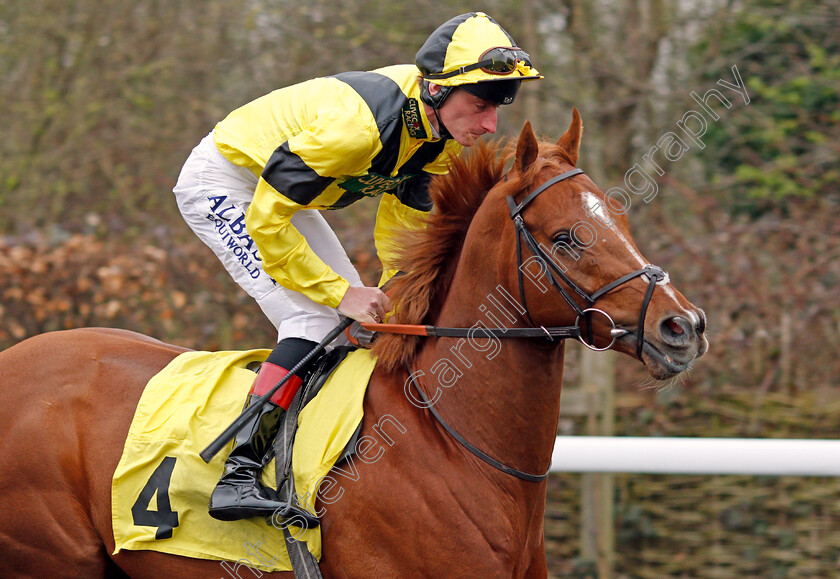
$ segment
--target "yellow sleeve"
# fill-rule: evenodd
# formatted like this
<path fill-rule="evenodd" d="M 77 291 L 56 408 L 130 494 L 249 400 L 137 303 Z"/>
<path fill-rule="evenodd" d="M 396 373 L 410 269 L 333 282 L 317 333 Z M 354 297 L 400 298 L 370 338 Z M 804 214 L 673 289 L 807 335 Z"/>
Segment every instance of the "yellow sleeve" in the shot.
<path fill-rule="evenodd" d="M 408 230 L 419 230 L 425 228 L 428 212 L 415 209 L 403 204 L 394 194 L 386 193 L 382 198 L 379 205 L 374 232 L 374 238 L 377 254 L 382 264 L 383 270 L 379 284 L 380 288 L 399 270 L 396 261 L 399 250 L 399 237 L 401 232 Z"/>
<path fill-rule="evenodd" d="M 347 110 L 319 110 L 316 117 L 305 130 L 288 139 L 288 149 L 300 157 L 309 169 L 323 177 L 339 177 L 351 175 L 359 176 L 365 174 L 370 167 L 373 159 L 382 148 L 376 123 L 369 110 L 365 109 L 363 101 L 358 103 L 345 103 Z"/>
<path fill-rule="evenodd" d="M 264 270 L 283 287 L 300 292 L 316 302 L 333 308 L 337 307 L 350 285 L 348 281 L 336 273 L 320 259 L 310 247 L 303 236 L 291 223 L 291 217 L 303 207 L 280 194 L 260 178 L 251 204 L 246 214 L 246 228 L 258 247 Z"/>
<path fill-rule="evenodd" d="M 302 293 L 316 302 L 334 308 L 338 306 L 349 286 L 349 282 L 336 273 L 315 254 L 304 237 L 291 223 L 292 216 L 317 198 L 332 179 L 339 176 L 364 174 L 381 147 L 370 113 L 365 117 L 352 110 L 326 110 L 321 110 L 305 131 L 300 132 L 275 150 L 268 162 L 257 185 L 253 201 L 246 214 L 246 226 L 259 251 L 265 271 L 282 286 Z"/>

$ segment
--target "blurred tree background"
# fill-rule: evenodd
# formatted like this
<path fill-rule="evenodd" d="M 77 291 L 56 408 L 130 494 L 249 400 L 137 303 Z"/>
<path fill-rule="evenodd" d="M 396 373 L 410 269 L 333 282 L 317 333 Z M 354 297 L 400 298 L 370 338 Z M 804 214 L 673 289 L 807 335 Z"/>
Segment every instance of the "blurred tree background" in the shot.
<path fill-rule="evenodd" d="M 262 347 L 273 341 L 273 330 L 181 220 L 170 191 L 190 150 L 228 111 L 275 88 L 316 76 L 409 61 L 434 27 L 458 13 L 481 8 L 497 18 L 527 50 L 546 79 L 524 86 L 517 102 L 501 111 L 498 136 L 515 136 L 527 117 L 541 135 L 556 138 L 566 129 L 573 105 L 581 111 L 585 127 L 581 164 L 603 189 L 620 185 L 635 163 L 657 177 L 658 193 L 648 204 L 634 195 L 631 217 L 634 233 L 647 258 L 669 270 L 677 286 L 709 315 L 710 353 L 680 385 L 666 390 L 647 389 L 642 367 L 624 358 L 616 366 L 619 396 L 616 434 L 836 437 L 840 392 L 840 242 L 838 154 L 840 135 L 840 0 L 544 0 L 486 1 L 479 7 L 467 2 L 352 0 L 178 0 L 0 0 L 0 348 L 41 332 L 88 325 L 122 326 L 190 347 L 206 349 Z M 833 576 L 840 562 L 840 489 L 835 481 L 794 481 L 796 485 L 737 481 L 748 489 L 701 524 L 715 532 L 676 540 L 660 505 L 691 482 L 645 497 L 639 477 L 626 477 L 617 485 L 616 510 L 622 529 L 618 542 L 617 577 Z M 366 281 L 378 279 L 371 230 L 376 203 L 361 204 L 327 215 Z M 563 525 L 547 536 L 553 575 L 582 576 L 572 516 L 558 515 Z M 821 525 L 799 527 L 795 516 L 781 508 L 760 516 L 736 518 L 739 508 L 761 509 L 766 493 L 781 498 L 801 493 L 806 515 L 818 513 Z M 670 161 L 652 150 L 668 132 L 679 135 L 688 149 Z M 707 125 L 695 142 L 677 127 L 690 110 L 704 115 Z M 553 500 L 574 502 L 574 478 L 553 476 Z M 732 106 L 708 99 L 717 120 L 690 95 L 717 89 Z M 737 67 L 750 102 L 718 80 L 735 84 L 732 68 Z M 732 479 L 714 478 L 717 502 Z M 567 381 L 578 379 L 577 361 L 570 357 Z M 711 540 L 718 546 L 708 553 L 695 545 Z M 548 511 L 571 513 L 556 501 Z"/>

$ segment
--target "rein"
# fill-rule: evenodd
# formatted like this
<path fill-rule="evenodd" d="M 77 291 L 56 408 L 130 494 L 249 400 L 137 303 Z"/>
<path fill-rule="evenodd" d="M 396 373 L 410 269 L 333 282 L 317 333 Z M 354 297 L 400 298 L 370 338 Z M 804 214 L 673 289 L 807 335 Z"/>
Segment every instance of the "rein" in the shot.
<path fill-rule="evenodd" d="M 384 323 L 362 323 L 361 326 L 367 330 L 374 332 L 431 337 L 461 337 L 472 338 L 479 331 L 486 336 L 501 338 L 546 338 L 551 340 L 556 339 L 579 338 L 581 334 L 579 326 L 519 328 L 482 328 L 478 330 L 474 328 L 452 327 L 445 327 L 425 325 L 390 324 Z"/>
<path fill-rule="evenodd" d="M 548 476 L 550 472 L 550 464 L 548 470 L 544 473 L 540 475 L 533 474 L 518 470 L 503 463 L 493 458 L 473 445 L 450 426 L 440 415 L 418 385 L 414 381 L 409 370 L 409 381 L 414 388 L 418 393 L 424 405 L 444 429 L 458 442 L 467 450 L 480 459 L 500 471 L 517 478 L 531 482 L 539 482 L 545 480 Z"/>

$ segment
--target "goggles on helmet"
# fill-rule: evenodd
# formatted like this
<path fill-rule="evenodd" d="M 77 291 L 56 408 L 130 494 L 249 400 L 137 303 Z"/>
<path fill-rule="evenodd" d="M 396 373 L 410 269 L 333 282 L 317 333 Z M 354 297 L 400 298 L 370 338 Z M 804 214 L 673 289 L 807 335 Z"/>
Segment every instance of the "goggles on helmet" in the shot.
<path fill-rule="evenodd" d="M 463 74 L 479 68 L 484 72 L 489 74 L 502 76 L 511 74 L 517 70 L 517 62 L 523 62 L 527 67 L 531 67 L 530 56 L 521 49 L 517 47 L 493 47 L 484 52 L 477 63 L 463 66 L 455 70 L 446 73 L 434 74 L 424 74 L 424 78 L 431 80 L 444 79 Z"/>

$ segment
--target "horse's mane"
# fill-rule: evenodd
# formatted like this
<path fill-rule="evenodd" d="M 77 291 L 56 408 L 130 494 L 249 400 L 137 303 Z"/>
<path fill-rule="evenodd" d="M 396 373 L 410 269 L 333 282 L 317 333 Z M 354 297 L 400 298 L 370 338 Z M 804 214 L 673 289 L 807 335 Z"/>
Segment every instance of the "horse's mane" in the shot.
<path fill-rule="evenodd" d="M 425 229 L 404 233 L 397 241 L 397 266 L 405 274 L 395 277 L 388 285 L 388 293 L 395 305 L 396 323 L 428 325 L 433 323 L 432 316 L 440 310 L 449 288 L 465 237 L 473 217 L 489 191 L 503 178 L 506 165 L 513 155 L 514 145 L 508 141 L 497 141 L 490 144 L 479 142 L 468 153 L 458 158 L 452 158 L 448 175 L 433 177 L 429 190 L 435 208 L 429 215 Z M 389 371 L 411 363 L 420 345 L 420 337 L 383 333 L 378 336 L 372 347 L 381 367 Z M 509 187 L 529 187 L 549 159 L 542 158 L 541 162 L 535 163 Z M 567 153 L 553 144 L 541 143 L 541 154 L 557 161 L 568 161 Z"/>

